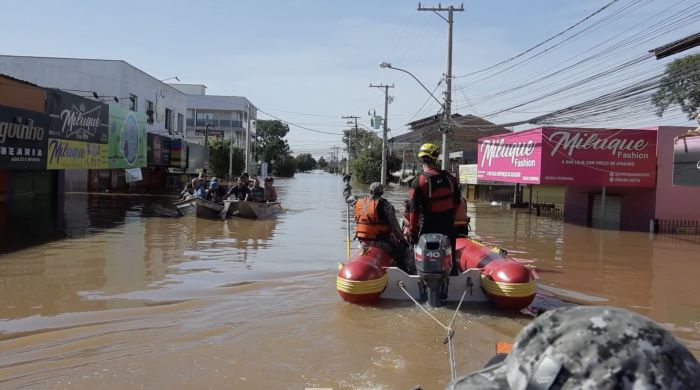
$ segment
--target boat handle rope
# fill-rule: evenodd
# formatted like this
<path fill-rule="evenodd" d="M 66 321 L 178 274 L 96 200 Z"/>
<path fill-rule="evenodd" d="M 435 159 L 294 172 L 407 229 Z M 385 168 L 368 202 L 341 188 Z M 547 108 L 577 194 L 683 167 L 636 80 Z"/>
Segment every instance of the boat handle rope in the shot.
<path fill-rule="evenodd" d="M 451 376 L 453 382 L 456 378 L 456 365 L 453 344 L 452 340 L 454 333 L 452 326 L 458 314 L 467 292 L 467 290 L 464 291 L 456 309 L 448 325 L 445 325 L 433 315 L 422 305 L 405 289 L 405 285 L 403 281 L 399 281 L 398 286 L 421 310 L 431 318 L 445 330 L 447 334 L 442 343 L 448 345 L 448 354 L 450 362 Z"/>

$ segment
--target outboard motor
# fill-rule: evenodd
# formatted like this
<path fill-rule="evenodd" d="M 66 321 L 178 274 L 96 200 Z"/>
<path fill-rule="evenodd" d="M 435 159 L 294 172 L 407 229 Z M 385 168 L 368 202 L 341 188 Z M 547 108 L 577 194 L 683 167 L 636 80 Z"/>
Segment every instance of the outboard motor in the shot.
<path fill-rule="evenodd" d="M 419 284 L 422 300 L 428 300 L 431 306 L 436 307 L 441 306 L 442 301 L 447 298 L 449 282 L 449 277 L 453 263 L 451 243 L 448 236 L 434 233 L 421 235 L 414 249 L 415 253 L 415 264 L 419 277 Z"/>

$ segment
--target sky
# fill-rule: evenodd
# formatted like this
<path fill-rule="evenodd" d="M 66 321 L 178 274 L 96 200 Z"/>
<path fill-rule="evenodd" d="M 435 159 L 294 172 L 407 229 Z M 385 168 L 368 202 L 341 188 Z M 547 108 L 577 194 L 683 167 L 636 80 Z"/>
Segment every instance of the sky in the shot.
<path fill-rule="evenodd" d="M 340 133 L 349 126 L 341 116 L 358 115 L 360 125 L 370 126 L 368 112 L 384 115 L 384 90 L 369 87 L 370 83 L 392 85 L 388 119 L 389 137 L 407 132 L 407 122 L 438 113 L 440 107 L 415 80 L 403 72 L 378 67 L 381 61 L 409 71 L 441 100 L 445 83 L 438 84 L 447 69 L 447 22 L 434 12 L 417 10 L 418 1 L 323 1 L 319 0 L 257 1 L 71 1 L 1 0 L 3 25 L 0 47 L 1 54 L 110 59 L 122 59 L 158 78 L 177 76 L 183 83 L 206 84 L 208 94 L 245 96 L 259 108 L 259 119 L 279 118 L 291 124 L 288 139 L 293 152 L 327 156 L 333 146 L 342 146 Z M 453 112 L 480 116 L 497 124 L 521 121 L 584 101 L 662 71 L 666 63 L 680 55 L 664 60 L 641 58 L 654 48 L 700 30 L 700 4 L 690 0 L 513 0 L 491 1 L 464 1 L 464 12 L 454 12 L 453 49 Z M 586 119 L 575 125 L 603 127 L 639 127 L 666 124 L 696 126 L 675 109 L 659 120 L 650 110 L 604 122 Z M 493 69 L 468 75 L 515 56 L 581 22 L 578 26 L 526 54 Z M 525 123 L 514 130 L 536 127 Z M 682 55 L 699 53 L 695 47 Z M 442 2 L 443 7 L 463 4 Z M 599 75 L 626 63 L 621 69 Z M 575 84 L 593 75 L 590 82 Z M 423 7 L 438 6 L 425 1 Z M 608 7 L 590 17 L 608 3 Z"/>

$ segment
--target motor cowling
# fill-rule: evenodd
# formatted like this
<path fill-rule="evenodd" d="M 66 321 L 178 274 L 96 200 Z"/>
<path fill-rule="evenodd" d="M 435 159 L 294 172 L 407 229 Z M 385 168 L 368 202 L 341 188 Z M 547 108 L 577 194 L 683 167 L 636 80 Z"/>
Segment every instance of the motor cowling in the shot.
<path fill-rule="evenodd" d="M 449 238 L 445 235 L 432 233 L 421 235 L 414 249 L 415 251 L 415 262 L 418 273 L 441 274 L 449 275 L 451 271 L 453 262 L 452 259 L 452 250 Z"/>
<path fill-rule="evenodd" d="M 416 269 L 420 278 L 419 281 L 419 286 L 421 293 L 421 300 L 428 300 L 431 306 L 438 307 L 442 305 L 442 301 L 448 297 L 449 275 L 452 269 L 452 250 L 450 241 L 447 236 L 440 234 L 425 234 L 420 237 L 418 242 L 414 249 Z"/>

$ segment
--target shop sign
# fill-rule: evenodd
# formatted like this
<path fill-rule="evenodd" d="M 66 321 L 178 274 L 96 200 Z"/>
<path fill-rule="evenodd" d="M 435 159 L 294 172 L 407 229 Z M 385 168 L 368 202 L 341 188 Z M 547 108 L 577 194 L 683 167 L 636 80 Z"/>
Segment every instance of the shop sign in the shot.
<path fill-rule="evenodd" d="M 147 152 L 146 135 L 146 115 L 142 113 L 126 110 L 116 105 L 109 105 L 109 150 L 108 154 L 109 168 L 128 168 L 145 167 L 147 162 L 146 156 Z"/>
<path fill-rule="evenodd" d="M 0 105 L 0 169 L 17 169 L 40 170 L 45 169 L 49 116 L 43 113 L 8 107 Z"/>
<path fill-rule="evenodd" d="M 625 187 L 654 187 L 656 183 L 656 144 L 657 132 L 653 130 L 611 129 L 571 129 L 543 128 L 542 133 L 543 150 L 542 155 L 542 184 L 575 185 Z"/>
<path fill-rule="evenodd" d="M 477 176 L 478 182 L 487 181 L 536 184 L 540 183 L 542 136 L 541 132 L 537 129 L 504 135 L 500 135 L 482 138 L 478 142 L 478 151 Z"/>
<path fill-rule="evenodd" d="M 49 129 L 47 169 L 99 169 L 108 167 L 107 155 L 108 151 L 108 105 L 58 90 L 48 90 L 48 110 L 50 117 Z"/>
<path fill-rule="evenodd" d="M 700 136 L 677 139 L 674 145 L 673 186 L 700 186 Z"/>
<path fill-rule="evenodd" d="M 470 184 L 472 185 L 477 184 L 477 164 L 467 164 L 465 165 L 459 165 L 459 184 Z"/>
<path fill-rule="evenodd" d="M 147 161 L 148 165 L 161 166 L 169 166 L 171 157 L 171 145 L 170 147 L 171 140 L 170 138 L 150 133 L 147 133 L 147 139 L 148 143 L 147 150 Z"/>

